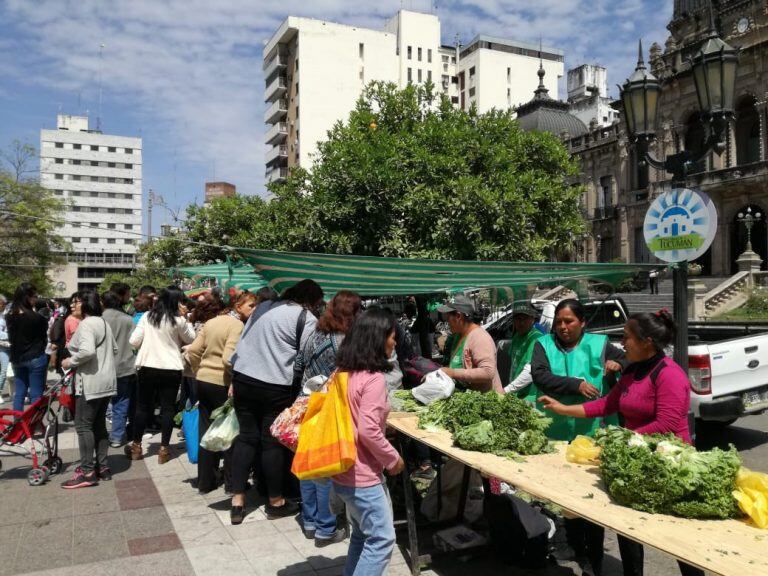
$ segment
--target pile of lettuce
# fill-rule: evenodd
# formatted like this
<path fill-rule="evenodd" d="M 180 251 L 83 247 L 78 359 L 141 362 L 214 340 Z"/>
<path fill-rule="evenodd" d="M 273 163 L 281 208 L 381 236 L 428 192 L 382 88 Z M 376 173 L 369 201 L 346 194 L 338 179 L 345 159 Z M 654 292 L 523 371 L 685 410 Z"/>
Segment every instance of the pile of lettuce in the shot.
<path fill-rule="evenodd" d="M 735 488 L 736 477 L 742 461 L 733 445 L 726 451 L 716 448 L 710 451 L 699 452 L 673 435 L 641 435 L 619 427 L 610 426 L 595 433 L 595 441 L 602 448 L 600 456 L 600 471 L 609 493 L 618 503 L 644 512 L 669 514 L 687 518 L 708 519 L 712 518 L 723 519 L 742 516 L 732 493 Z"/>
<path fill-rule="evenodd" d="M 497 454 L 506 456 L 512 453 L 527 455 L 539 454 L 548 451 L 548 441 L 544 432 L 552 421 L 512 393 L 502 396 L 495 393 L 483 393 L 472 391 L 455 393 L 447 399 L 437 401 L 424 408 L 416 410 L 419 414 L 419 426 L 424 429 L 446 429 L 453 434 L 454 444 L 463 449 Z"/>

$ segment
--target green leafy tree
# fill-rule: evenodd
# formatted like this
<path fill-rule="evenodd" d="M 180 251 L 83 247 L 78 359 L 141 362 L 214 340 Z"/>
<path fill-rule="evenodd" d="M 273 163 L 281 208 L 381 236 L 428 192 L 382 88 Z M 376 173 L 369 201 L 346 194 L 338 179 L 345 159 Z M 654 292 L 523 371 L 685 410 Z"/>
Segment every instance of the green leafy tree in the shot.
<path fill-rule="evenodd" d="M 286 182 L 270 186 L 276 218 L 285 217 L 286 194 L 295 199 L 298 190 L 305 220 L 299 237 L 289 244 L 311 250 L 372 255 L 465 259 L 543 260 L 554 255 L 585 225 L 577 207 L 581 189 L 568 184 L 579 168 L 560 141 L 552 134 L 523 132 L 509 111 L 493 111 L 483 114 L 458 110 L 442 94 L 437 95 L 430 83 L 398 90 L 394 84 L 375 82 L 367 87 L 347 121 L 337 123 L 320 145 L 311 174 L 296 169 Z M 283 227 L 287 234 L 296 231 L 295 226 Z"/>
<path fill-rule="evenodd" d="M 54 232 L 57 226 L 53 220 L 62 218 L 64 204 L 45 188 L 31 175 L 35 172 L 33 162 L 37 154 L 35 148 L 28 144 L 15 141 L 7 150 L 0 152 L 2 163 L 0 167 L 0 292 L 10 294 L 21 281 L 30 281 L 35 283 L 39 291 L 44 294 L 51 291 L 51 281 L 46 274 L 46 270 L 64 261 L 61 254 L 69 248 L 68 243 Z"/>

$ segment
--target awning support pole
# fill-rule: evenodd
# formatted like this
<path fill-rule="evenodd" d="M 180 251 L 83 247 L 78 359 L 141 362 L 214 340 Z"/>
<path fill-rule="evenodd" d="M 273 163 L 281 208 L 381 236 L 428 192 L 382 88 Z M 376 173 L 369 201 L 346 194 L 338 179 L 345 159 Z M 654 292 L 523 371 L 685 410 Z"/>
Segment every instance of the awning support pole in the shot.
<path fill-rule="evenodd" d="M 677 325 L 677 332 L 674 343 L 674 360 L 687 374 L 688 370 L 688 261 L 682 261 L 673 266 L 673 316 Z"/>

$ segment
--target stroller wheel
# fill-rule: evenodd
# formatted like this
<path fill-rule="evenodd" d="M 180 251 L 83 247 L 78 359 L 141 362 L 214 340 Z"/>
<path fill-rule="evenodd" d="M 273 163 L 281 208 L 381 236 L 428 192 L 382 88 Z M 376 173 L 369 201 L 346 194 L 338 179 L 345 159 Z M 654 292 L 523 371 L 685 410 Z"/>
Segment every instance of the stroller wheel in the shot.
<path fill-rule="evenodd" d="M 63 470 L 63 462 L 61 458 L 57 456 L 45 460 L 44 465 L 49 471 L 49 475 L 53 475 L 58 474 Z"/>
<path fill-rule="evenodd" d="M 47 481 L 50 475 L 50 469 L 44 464 L 39 468 L 43 471 L 46 482 Z"/>
<path fill-rule="evenodd" d="M 47 476 L 45 472 L 42 468 L 34 468 L 29 471 L 28 476 L 28 483 L 32 486 L 39 486 L 45 483 Z"/>

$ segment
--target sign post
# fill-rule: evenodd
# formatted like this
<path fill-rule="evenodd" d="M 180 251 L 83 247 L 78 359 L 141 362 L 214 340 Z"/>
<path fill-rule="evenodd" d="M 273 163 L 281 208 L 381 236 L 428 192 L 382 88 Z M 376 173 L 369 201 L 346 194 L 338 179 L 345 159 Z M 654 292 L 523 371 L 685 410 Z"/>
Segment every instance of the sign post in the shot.
<path fill-rule="evenodd" d="M 714 239 L 717 229 L 717 214 L 715 206 L 709 197 L 701 191 L 685 188 L 675 188 L 670 191 L 659 195 L 648 208 L 644 222 L 644 238 L 651 252 L 659 259 L 673 264 L 673 293 L 674 315 L 678 328 L 674 344 L 674 359 L 687 373 L 688 369 L 688 263 L 704 254 Z"/>

